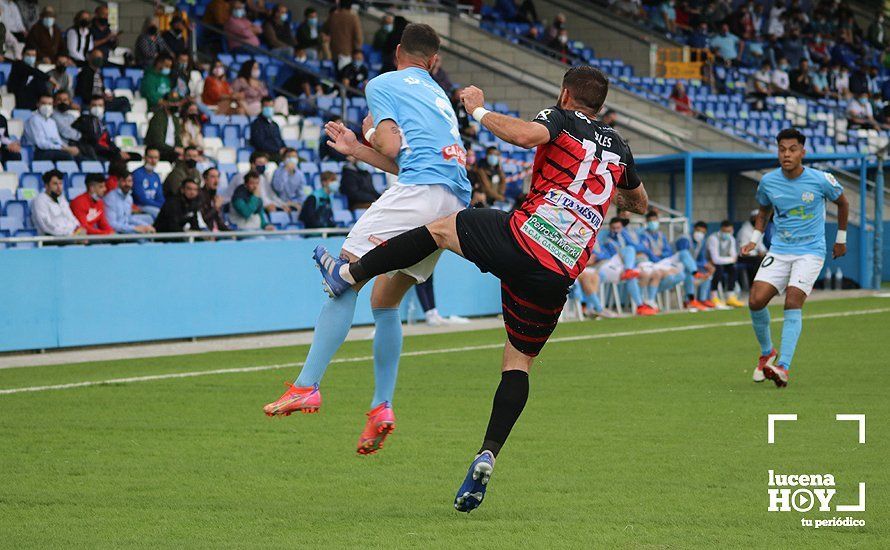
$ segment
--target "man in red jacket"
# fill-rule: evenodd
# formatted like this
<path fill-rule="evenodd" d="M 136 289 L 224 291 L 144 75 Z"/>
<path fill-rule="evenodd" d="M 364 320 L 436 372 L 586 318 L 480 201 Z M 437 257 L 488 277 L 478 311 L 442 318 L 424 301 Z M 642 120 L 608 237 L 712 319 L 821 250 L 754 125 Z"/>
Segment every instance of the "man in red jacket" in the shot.
<path fill-rule="evenodd" d="M 105 178 L 102 174 L 93 173 L 87 175 L 86 182 L 87 190 L 71 201 L 70 206 L 73 214 L 90 235 L 97 234 L 112 234 L 115 232 L 107 220 L 105 213 L 105 206 L 102 198 L 106 192 Z"/>

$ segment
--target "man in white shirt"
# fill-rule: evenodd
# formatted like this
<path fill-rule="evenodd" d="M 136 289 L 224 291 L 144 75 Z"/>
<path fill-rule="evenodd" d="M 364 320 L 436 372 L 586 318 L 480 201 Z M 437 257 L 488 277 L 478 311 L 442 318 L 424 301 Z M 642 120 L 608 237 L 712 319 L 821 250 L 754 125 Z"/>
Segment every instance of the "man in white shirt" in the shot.
<path fill-rule="evenodd" d="M 91 15 L 89 11 L 83 10 L 76 15 L 74 25 L 66 31 L 65 36 L 68 54 L 75 62 L 79 66 L 84 66 L 87 62 L 87 54 L 94 49 L 94 43 L 90 27 L 91 19 Z"/>
<path fill-rule="evenodd" d="M 872 106 L 869 100 L 869 94 L 864 92 L 855 99 L 849 102 L 846 113 L 848 121 L 851 127 L 880 129 L 878 122 L 874 119 Z"/>
<path fill-rule="evenodd" d="M 776 68 L 772 71 L 771 80 L 773 93 L 777 95 L 789 95 L 790 79 L 788 72 L 789 64 L 785 57 L 780 58 Z"/>
<path fill-rule="evenodd" d="M 733 233 L 732 223 L 727 220 L 723 220 L 719 231 L 710 235 L 707 240 L 706 246 L 710 262 L 714 265 L 715 269 L 711 284 L 712 296 L 711 301 L 719 308 L 728 306 L 735 307 L 743 307 L 745 304 L 738 300 L 735 290 L 737 277 L 736 272 L 736 263 L 738 259 L 738 248 Z M 727 297 L 725 302 L 719 299 L 718 290 L 719 283 L 722 283 L 724 293 Z"/>
<path fill-rule="evenodd" d="M 747 82 L 747 94 L 749 99 L 753 100 L 754 108 L 758 110 L 764 110 L 766 107 L 765 99 L 772 95 L 772 74 L 770 62 L 766 61 L 762 63 L 761 67 L 750 76 Z"/>
<path fill-rule="evenodd" d="M 42 175 L 46 191 L 37 196 L 31 204 L 32 220 L 41 235 L 64 236 L 85 234 L 85 231 L 74 216 L 67 201 L 62 193 L 63 189 L 63 174 L 57 170 L 52 170 Z"/>

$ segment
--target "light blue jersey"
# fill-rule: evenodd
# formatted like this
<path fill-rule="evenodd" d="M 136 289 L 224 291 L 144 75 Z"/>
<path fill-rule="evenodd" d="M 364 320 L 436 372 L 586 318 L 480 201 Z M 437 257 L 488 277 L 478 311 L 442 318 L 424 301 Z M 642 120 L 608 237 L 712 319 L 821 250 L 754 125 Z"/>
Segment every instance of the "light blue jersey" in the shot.
<path fill-rule="evenodd" d="M 365 91 L 370 111 L 376 124 L 387 119 L 393 120 L 402 131 L 402 147 L 396 160 L 400 168 L 398 178 L 399 184 L 416 185 L 440 184 L 448 186 L 466 205 L 470 202 L 471 186 L 466 173 L 466 153 L 461 142 L 457 119 L 447 95 L 425 70 L 413 67 L 382 74 L 368 82 Z"/>
<path fill-rule="evenodd" d="M 785 177 L 781 169 L 777 169 L 768 173 L 761 179 L 756 192 L 756 200 L 763 206 L 772 206 L 775 211 L 775 233 L 771 241 L 770 252 L 777 254 L 802 255 L 813 254 L 824 257 L 826 253 L 825 230 L 825 200 L 836 201 L 843 191 L 842 187 L 831 174 L 804 166 L 804 171 L 798 178 L 791 180 Z"/>

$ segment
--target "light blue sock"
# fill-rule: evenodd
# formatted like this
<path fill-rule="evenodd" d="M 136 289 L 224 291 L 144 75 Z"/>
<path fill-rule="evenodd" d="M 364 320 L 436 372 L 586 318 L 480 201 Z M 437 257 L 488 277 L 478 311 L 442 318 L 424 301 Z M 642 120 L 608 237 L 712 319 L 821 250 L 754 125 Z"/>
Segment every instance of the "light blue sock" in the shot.
<path fill-rule="evenodd" d="M 627 280 L 626 285 L 627 291 L 634 305 L 638 307 L 643 303 L 639 281 L 636 279 Z"/>
<path fill-rule="evenodd" d="M 311 386 L 320 382 L 333 356 L 345 340 L 353 321 L 358 293 L 350 288 L 339 297 L 325 301 L 317 319 L 312 343 L 304 365 L 297 379 L 294 383 L 297 387 Z"/>
<path fill-rule="evenodd" d="M 598 291 L 593 293 L 584 295 L 585 303 L 589 304 L 597 313 L 601 312 L 603 309 Z"/>
<path fill-rule="evenodd" d="M 688 273 L 693 274 L 698 271 L 698 267 L 696 262 L 689 250 L 682 250 L 678 252 L 679 258 L 685 269 Z"/>
<path fill-rule="evenodd" d="M 656 299 L 659 285 L 653 285 L 647 287 L 647 294 L 648 300 L 653 301 L 653 303 Z"/>
<path fill-rule="evenodd" d="M 770 314 L 768 308 L 764 308 L 760 310 L 750 310 L 750 314 L 755 334 L 761 348 L 761 355 L 766 355 L 770 353 L 773 348 L 770 330 Z"/>
<path fill-rule="evenodd" d="M 709 300 L 710 294 L 710 284 L 711 278 L 709 278 L 700 282 L 698 289 L 698 299 L 703 302 Z"/>
<path fill-rule="evenodd" d="M 785 309 L 778 365 L 785 366 L 786 369 L 790 368 L 793 357 L 802 328 L 802 309 Z"/>
<path fill-rule="evenodd" d="M 625 269 L 634 269 L 636 265 L 636 256 L 637 252 L 633 247 L 627 246 L 621 248 L 619 252 L 623 262 Z"/>
<path fill-rule="evenodd" d="M 398 309 L 382 308 L 376 308 L 372 310 L 375 321 L 375 331 L 373 347 L 375 383 L 375 390 L 371 409 L 386 401 L 392 403 L 398 371 L 398 367 L 402 344 L 402 328 Z"/>
<path fill-rule="evenodd" d="M 688 273 L 688 272 L 684 274 L 684 293 L 686 296 L 695 294 L 695 287 L 694 280 L 692 274 Z"/>

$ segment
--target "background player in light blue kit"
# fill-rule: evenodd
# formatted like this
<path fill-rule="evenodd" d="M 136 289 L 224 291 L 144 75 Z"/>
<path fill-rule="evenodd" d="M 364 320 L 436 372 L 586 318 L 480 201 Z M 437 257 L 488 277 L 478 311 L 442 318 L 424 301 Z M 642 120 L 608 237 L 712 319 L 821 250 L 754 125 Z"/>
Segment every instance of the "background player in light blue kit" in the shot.
<path fill-rule="evenodd" d="M 802 327 L 802 307 L 821 271 L 826 256 L 825 225 L 825 201 L 830 200 L 838 206 L 838 231 L 833 250 L 833 259 L 846 255 L 846 231 L 849 207 L 841 186 L 831 174 L 803 166 L 802 162 L 805 155 L 805 137 L 797 129 L 784 129 L 777 135 L 778 153 L 781 168 L 770 172 L 761 179 L 755 195 L 760 207 L 751 241 L 742 247 L 741 252 L 747 254 L 754 250 L 771 215 L 774 211 L 775 232 L 769 251 L 760 266 L 750 291 L 749 304 L 754 331 L 761 348 L 761 355 L 753 376 L 755 383 L 770 378 L 779 387 L 786 386 L 790 377 L 788 373 Z M 770 315 L 767 306 L 772 298 L 785 290 L 784 319 L 779 357 L 772 345 L 770 331 Z"/>

